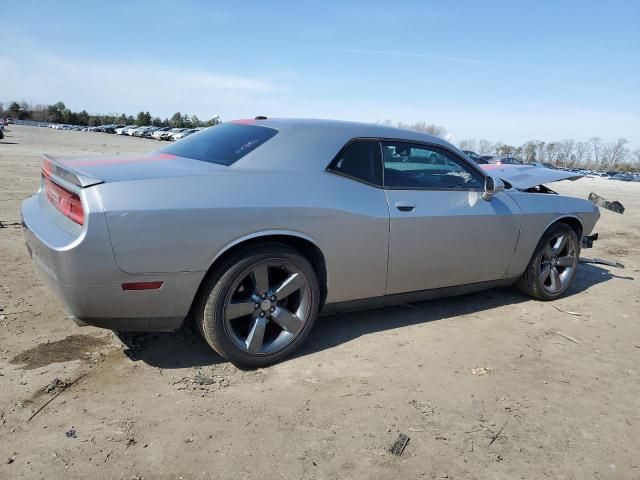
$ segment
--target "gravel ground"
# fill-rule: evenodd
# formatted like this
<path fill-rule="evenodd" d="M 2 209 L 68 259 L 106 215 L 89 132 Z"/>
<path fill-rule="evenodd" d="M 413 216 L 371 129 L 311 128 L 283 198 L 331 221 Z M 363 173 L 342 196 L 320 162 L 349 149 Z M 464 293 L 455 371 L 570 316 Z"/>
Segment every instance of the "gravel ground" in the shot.
<path fill-rule="evenodd" d="M 585 255 L 620 260 L 626 269 L 581 264 L 575 284 L 567 296 L 553 303 L 533 302 L 510 287 L 454 298 L 321 318 L 299 355 L 272 368 L 240 371 L 210 351 L 190 327 L 174 334 L 154 334 L 119 337 L 108 331 L 74 325 L 35 275 L 20 233 L 20 202 L 35 191 L 39 182 L 40 154 L 74 155 L 146 152 L 158 147 L 156 141 L 88 132 L 71 132 L 11 125 L 0 145 L 0 248 L 2 263 L 0 292 L 0 478 L 208 478 L 316 479 L 415 478 L 511 479 L 515 478 L 640 479 L 640 184 L 593 179 L 553 184 L 559 192 L 585 198 L 591 191 L 622 202 L 627 210 L 623 216 L 604 210 L 598 228 L 602 239 Z M 401 432 L 411 437 L 401 457 L 389 454 L 388 449 Z"/>

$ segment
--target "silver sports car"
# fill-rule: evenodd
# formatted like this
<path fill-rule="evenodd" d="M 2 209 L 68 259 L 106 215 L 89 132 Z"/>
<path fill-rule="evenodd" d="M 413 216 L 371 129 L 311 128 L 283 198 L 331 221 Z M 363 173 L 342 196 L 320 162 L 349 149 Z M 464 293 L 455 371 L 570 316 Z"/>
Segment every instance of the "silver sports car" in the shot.
<path fill-rule="evenodd" d="M 44 156 L 40 191 L 22 204 L 24 235 L 34 264 L 79 325 L 88 324 L 120 331 L 164 331 L 177 329 L 191 316 L 214 351 L 238 365 L 255 367 L 273 363 L 292 353 L 307 337 L 318 314 L 459 294 L 514 283 L 525 293 L 541 300 L 553 300 L 567 291 L 576 274 L 582 236 L 587 240 L 600 214 L 596 206 L 585 200 L 557 195 L 543 184 L 558 180 L 578 178 L 579 174 L 530 166 L 476 165 L 454 146 L 430 135 L 378 125 L 320 120 L 292 120 L 257 118 L 214 126 L 148 155 L 62 159 Z"/>

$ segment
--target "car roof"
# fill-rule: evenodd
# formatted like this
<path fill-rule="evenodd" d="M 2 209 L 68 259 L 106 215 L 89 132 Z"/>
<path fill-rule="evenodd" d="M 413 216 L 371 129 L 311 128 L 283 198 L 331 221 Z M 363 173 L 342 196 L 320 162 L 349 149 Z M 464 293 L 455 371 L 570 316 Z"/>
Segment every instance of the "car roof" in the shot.
<path fill-rule="evenodd" d="M 447 144 L 444 140 L 438 137 L 428 134 L 381 124 L 325 119 L 299 118 L 269 118 L 262 120 L 251 119 L 241 120 L 235 120 L 230 123 L 239 123 L 270 127 L 279 130 L 287 130 L 291 129 L 300 130 L 313 130 L 317 132 L 341 130 L 345 132 L 360 132 L 360 136 L 369 136 L 373 137 L 409 139 L 419 141 L 425 141 L 438 144 Z"/>
<path fill-rule="evenodd" d="M 335 120 L 290 118 L 269 118 L 267 119 L 246 119 L 236 120 L 228 123 L 260 126 L 276 129 L 279 133 L 268 141 L 233 164 L 232 169 L 271 168 L 289 170 L 306 170 L 312 165 L 323 168 L 334 158 L 347 142 L 355 138 L 384 138 L 428 143 L 441 146 L 456 151 L 462 156 L 462 152 L 444 140 L 429 134 L 378 124 Z"/>

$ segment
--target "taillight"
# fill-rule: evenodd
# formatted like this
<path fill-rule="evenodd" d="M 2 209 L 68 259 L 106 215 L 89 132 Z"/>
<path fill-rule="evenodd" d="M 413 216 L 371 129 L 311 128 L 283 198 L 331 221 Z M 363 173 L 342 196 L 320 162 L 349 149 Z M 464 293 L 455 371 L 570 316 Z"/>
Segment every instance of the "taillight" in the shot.
<path fill-rule="evenodd" d="M 84 218 L 84 212 L 81 200 L 78 195 L 56 184 L 45 175 L 45 192 L 48 199 L 61 213 L 75 222 L 83 226 Z M 43 164 L 43 169 L 46 175 L 46 170 Z"/>

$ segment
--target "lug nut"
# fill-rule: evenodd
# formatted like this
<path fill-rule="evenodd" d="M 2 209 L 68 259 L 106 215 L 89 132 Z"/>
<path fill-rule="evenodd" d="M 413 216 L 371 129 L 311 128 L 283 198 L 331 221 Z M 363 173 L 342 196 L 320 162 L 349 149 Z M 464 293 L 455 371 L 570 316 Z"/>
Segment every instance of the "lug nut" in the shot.
<path fill-rule="evenodd" d="M 264 293 L 262 296 L 262 299 L 266 299 L 267 297 L 266 293 L 265 295 Z"/>
<path fill-rule="evenodd" d="M 272 302 L 276 301 L 276 296 L 274 295 L 273 296 L 272 295 L 270 299 Z"/>
<path fill-rule="evenodd" d="M 275 307 L 271 307 L 270 310 L 271 313 L 275 312 Z"/>
<path fill-rule="evenodd" d="M 260 305 L 259 303 L 255 303 L 254 306 L 255 309 L 257 309 L 261 306 Z"/>
<path fill-rule="evenodd" d="M 265 315 L 265 313 L 264 312 L 260 312 L 259 316 L 262 317 L 266 316 Z"/>

